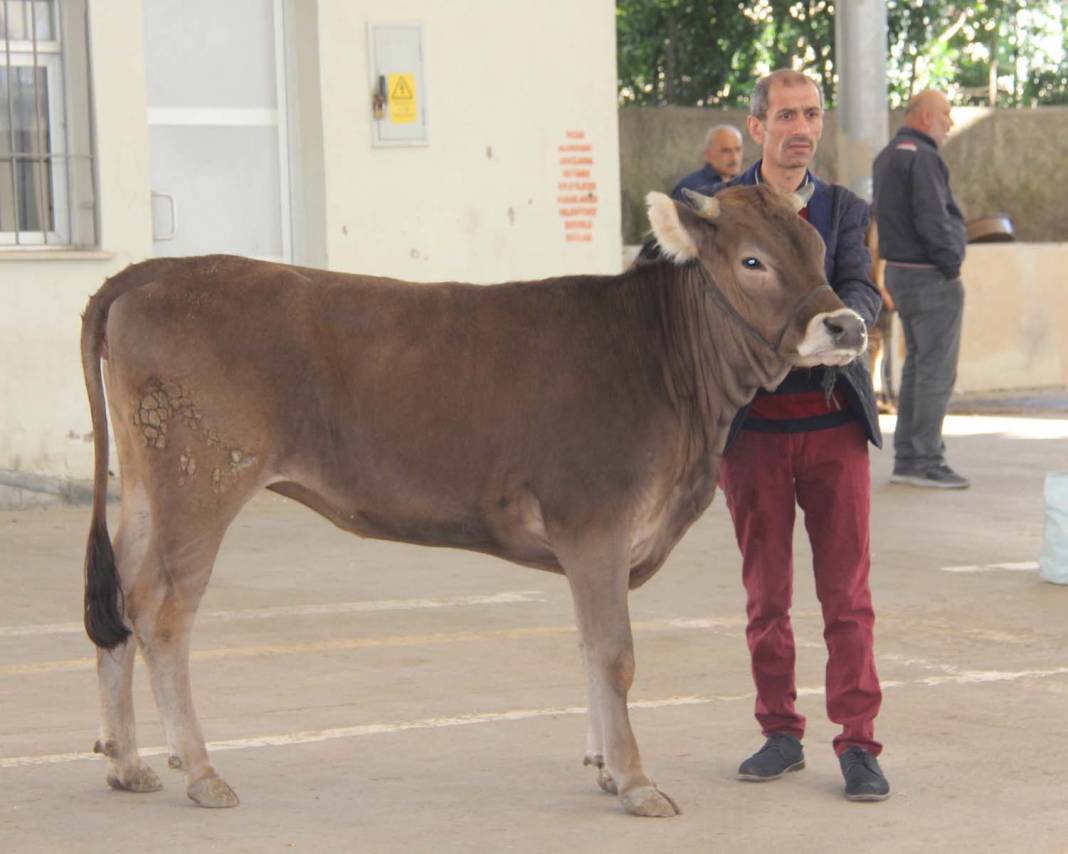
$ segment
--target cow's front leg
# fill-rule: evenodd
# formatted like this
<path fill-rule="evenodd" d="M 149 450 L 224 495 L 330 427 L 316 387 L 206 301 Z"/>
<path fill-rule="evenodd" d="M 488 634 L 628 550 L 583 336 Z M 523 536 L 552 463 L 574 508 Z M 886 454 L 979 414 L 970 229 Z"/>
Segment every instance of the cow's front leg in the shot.
<path fill-rule="evenodd" d="M 613 795 L 618 794 L 615 782 L 605 767 L 604 730 L 601 718 L 598 697 L 597 681 L 593 678 L 593 674 L 585 645 L 583 643 L 584 662 L 587 674 L 588 701 L 586 750 L 583 765 L 592 766 L 597 770 L 597 781 L 601 789 Z"/>
<path fill-rule="evenodd" d="M 587 664 L 592 727 L 598 724 L 603 734 L 605 785 L 614 782 L 622 806 L 629 813 L 640 816 L 661 817 L 674 816 L 679 812 L 673 801 L 658 789 L 642 769 L 637 743 L 630 725 L 627 709 L 627 696 L 634 677 L 633 644 L 627 604 L 628 578 L 626 562 L 621 549 L 613 549 L 609 555 L 603 550 L 579 550 L 564 564 L 572 591 Z"/>

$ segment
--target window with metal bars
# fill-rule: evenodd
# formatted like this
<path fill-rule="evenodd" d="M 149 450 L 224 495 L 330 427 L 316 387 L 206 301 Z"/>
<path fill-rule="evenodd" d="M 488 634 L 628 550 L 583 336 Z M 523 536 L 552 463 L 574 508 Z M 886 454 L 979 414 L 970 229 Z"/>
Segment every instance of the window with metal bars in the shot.
<path fill-rule="evenodd" d="M 22 248 L 61 247 L 91 247 L 96 245 L 94 174 L 91 143 L 86 0 L 0 0 L 0 251 Z"/>

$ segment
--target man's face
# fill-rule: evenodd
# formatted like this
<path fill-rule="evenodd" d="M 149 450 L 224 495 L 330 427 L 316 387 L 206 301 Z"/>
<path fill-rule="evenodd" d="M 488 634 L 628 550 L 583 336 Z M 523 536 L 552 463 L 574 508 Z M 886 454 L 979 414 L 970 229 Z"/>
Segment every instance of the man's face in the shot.
<path fill-rule="evenodd" d="M 933 100 L 930 109 L 930 129 L 929 134 L 939 147 L 943 145 L 950 131 L 954 125 L 951 114 L 951 108 L 947 99 L 940 95 L 937 99 Z"/>
<path fill-rule="evenodd" d="M 742 142 L 738 134 L 727 130 L 720 130 L 713 136 L 705 150 L 704 155 L 707 162 L 727 181 L 740 174 L 742 162 Z"/>
<path fill-rule="evenodd" d="M 785 169 L 807 167 L 815 155 L 817 144 L 822 134 L 823 116 L 819 94 L 814 84 L 805 83 L 790 85 L 774 82 L 769 93 L 769 105 L 766 117 L 763 121 L 749 115 L 747 122 L 748 130 L 755 141 L 762 146 L 763 159 Z"/>

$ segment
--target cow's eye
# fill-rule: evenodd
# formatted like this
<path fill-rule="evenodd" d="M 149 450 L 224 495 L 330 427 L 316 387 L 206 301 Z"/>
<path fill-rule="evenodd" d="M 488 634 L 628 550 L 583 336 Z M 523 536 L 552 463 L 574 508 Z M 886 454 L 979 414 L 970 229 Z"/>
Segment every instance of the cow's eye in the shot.
<path fill-rule="evenodd" d="M 746 257 L 741 262 L 744 267 L 750 270 L 761 270 L 765 269 L 763 264 L 759 260 L 754 257 Z"/>

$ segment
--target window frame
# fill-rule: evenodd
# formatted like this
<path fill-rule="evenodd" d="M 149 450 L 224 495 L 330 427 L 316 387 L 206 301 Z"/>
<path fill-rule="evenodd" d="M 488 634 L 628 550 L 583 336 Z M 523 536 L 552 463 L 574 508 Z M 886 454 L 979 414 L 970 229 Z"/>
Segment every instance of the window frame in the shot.
<path fill-rule="evenodd" d="M 7 85 L 11 86 L 11 74 L 17 68 L 45 68 L 44 101 L 47 105 L 47 148 L 41 157 L 51 172 L 51 184 L 46 201 L 52 205 L 53 220 L 48 230 L 26 230 L 16 221 L 0 223 L 0 253 L 26 250 L 95 248 L 97 229 L 95 157 L 91 121 L 91 97 L 88 86 L 89 75 L 87 3 L 54 0 L 46 7 L 51 17 L 51 39 L 38 41 L 23 39 L 5 40 L 5 31 L 0 28 L 0 69 L 8 72 Z M 69 84 L 72 71 L 72 54 L 77 65 L 84 59 L 85 93 L 75 92 Z M 31 151 L 13 152 L 11 161 L 0 163 L 0 169 L 11 175 L 16 171 L 12 164 L 18 156 L 32 156 Z M 86 161 L 88 172 L 80 181 L 71 163 L 75 158 Z M 25 0 L 0 0 L 9 10 Z M 76 46 L 67 42 L 78 37 L 87 43 Z M 88 150 L 78 152 L 78 139 Z M 29 28 L 31 19 L 27 15 L 22 22 Z M 17 197 L 12 207 L 17 216 Z M 34 194 L 40 198 L 39 188 Z"/>
<path fill-rule="evenodd" d="M 53 214 L 53 228 L 47 231 L 18 228 L 18 232 L 8 226 L 18 226 L 17 221 L 0 225 L 0 246 L 31 245 L 37 246 L 58 244 L 69 245 L 69 225 L 70 217 L 67 169 L 66 124 L 63 116 L 65 101 L 62 73 L 62 61 L 58 53 L 45 53 L 39 50 L 35 62 L 32 54 L 11 53 L 10 64 L 0 63 L 0 72 L 20 68 L 44 68 L 46 72 L 45 97 L 48 108 L 47 154 L 43 158 L 51 168 L 49 200 Z M 3 169 L 14 175 L 15 168 L 5 163 Z M 16 153 L 15 157 L 28 157 L 28 152 Z M 38 194 L 41 188 L 36 186 L 33 193 Z M 13 207 L 18 218 L 16 203 Z"/>

